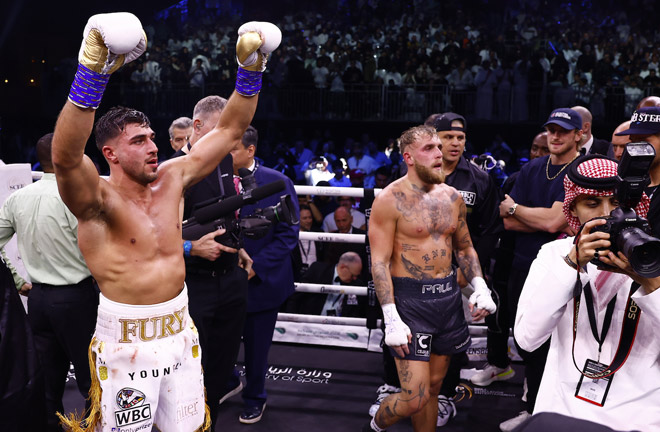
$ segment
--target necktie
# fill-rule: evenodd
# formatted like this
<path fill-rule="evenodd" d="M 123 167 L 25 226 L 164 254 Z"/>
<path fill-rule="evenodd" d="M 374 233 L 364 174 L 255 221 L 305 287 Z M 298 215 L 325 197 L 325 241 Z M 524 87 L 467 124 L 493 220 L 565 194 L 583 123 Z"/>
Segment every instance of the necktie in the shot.
<path fill-rule="evenodd" d="M 240 195 L 241 194 L 240 187 L 240 177 L 238 176 L 234 176 L 233 179 L 234 187 L 237 193 L 238 194 Z"/>
<path fill-rule="evenodd" d="M 334 282 L 337 283 L 341 283 L 341 278 L 340 280 L 339 276 L 338 276 L 334 278 Z"/>

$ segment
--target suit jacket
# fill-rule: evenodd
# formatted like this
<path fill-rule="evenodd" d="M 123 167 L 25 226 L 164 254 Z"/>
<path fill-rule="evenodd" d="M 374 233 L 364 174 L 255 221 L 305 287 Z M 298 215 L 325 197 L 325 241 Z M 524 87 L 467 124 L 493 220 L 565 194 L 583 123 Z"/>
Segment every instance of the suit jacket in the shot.
<path fill-rule="evenodd" d="M 286 311 L 290 313 L 300 313 L 305 314 L 320 315 L 327 298 L 327 294 L 311 293 L 296 293 L 291 298 L 287 306 Z M 336 264 L 332 264 L 327 262 L 317 261 L 311 265 L 309 269 L 302 278 L 301 282 L 328 285 L 332 285 L 334 274 Z M 342 304 L 342 309 L 341 316 L 350 317 L 366 317 L 367 296 L 357 296 L 358 305 L 348 305 L 348 295 L 345 295 Z M 359 279 L 349 284 L 341 283 L 341 285 L 360 286 L 364 286 L 364 282 Z"/>
<path fill-rule="evenodd" d="M 294 291 L 294 285 L 293 268 L 291 260 L 291 252 L 297 247 L 299 234 L 299 225 L 290 225 L 283 223 L 273 223 L 264 237 L 260 239 L 245 239 L 244 244 L 245 249 L 253 260 L 253 269 L 256 274 L 248 283 L 248 312 L 256 312 L 280 307 L 284 302 Z M 296 214 L 299 218 L 299 210 L 297 197 L 293 183 L 289 178 L 279 172 L 263 166 L 257 165 L 254 175 L 258 187 L 282 179 L 286 185 L 285 190 L 263 199 L 254 204 L 244 206 L 241 210 L 241 218 L 252 215 L 256 209 L 275 205 L 280 202 L 280 196 L 286 194 L 291 195 Z"/>
<path fill-rule="evenodd" d="M 361 277 L 364 280 L 368 280 L 368 265 L 366 249 L 366 244 L 348 243 L 328 243 L 325 248 L 324 255 L 324 261 L 334 265 L 338 262 L 341 255 L 346 252 L 351 251 L 358 253 L 358 254 L 362 260 L 363 269 Z M 366 231 L 353 227 L 352 230 L 352 234 L 366 234 Z"/>
<path fill-rule="evenodd" d="M 199 182 L 185 191 L 184 198 L 184 206 L 183 221 L 189 218 L 194 208 L 200 204 L 210 200 L 233 196 L 237 194 L 233 181 L 233 158 L 229 153 L 221 162 L 215 170 Z M 229 253 L 222 253 L 216 261 L 212 262 L 202 258 L 194 257 L 186 257 L 185 260 L 188 271 L 194 271 L 194 269 L 215 270 L 223 269 L 237 264 L 237 255 Z M 172 157 L 179 157 L 185 155 L 184 151 L 179 150 Z"/>
<path fill-rule="evenodd" d="M 302 275 L 303 260 L 302 259 L 301 247 L 299 243 L 298 246 L 293 250 L 291 255 L 293 268 L 294 268 L 294 280 L 300 280 Z M 315 244 L 317 261 L 322 261 L 325 244 L 324 242 L 316 241 L 313 243 Z M 313 226 L 310 232 L 317 232 L 322 233 L 322 230 Z"/>
<path fill-rule="evenodd" d="M 611 142 L 606 140 L 600 139 L 594 137 L 592 145 L 590 149 L 589 154 L 599 154 L 604 155 L 611 158 L 614 158 L 614 153 L 613 148 Z"/>

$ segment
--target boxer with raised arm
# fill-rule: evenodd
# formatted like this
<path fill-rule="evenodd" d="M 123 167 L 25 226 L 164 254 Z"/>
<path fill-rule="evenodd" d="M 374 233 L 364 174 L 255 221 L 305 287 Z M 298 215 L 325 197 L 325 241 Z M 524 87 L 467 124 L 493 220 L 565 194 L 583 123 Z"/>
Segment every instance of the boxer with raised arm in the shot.
<path fill-rule="evenodd" d="M 495 305 L 483 279 L 477 254 L 473 247 L 466 222 L 466 206 L 460 194 L 453 188 L 443 183 L 441 143 L 434 128 L 427 126 L 418 126 L 404 132 L 399 141 L 401 153 L 408 168 L 407 175 L 389 185 L 376 197 L 372 209 L 369 232 L 372 255 L 372 271 L 377 295 L 383 310 L 385 325 L 385 342 L 394 353 L 401 384 L 401 392 L 390 395 L 384 400 L 369 426 L 364 427 L 364 431 L 381 431 L 402 419 L 411 415 L 414 431 L 435 431 L 438 410 L 437 397 L 452 354 L 466 350 L 470 345 L 470 337 L 463 313 L 461 295 L 451 257 L 454 251 L 458 264 L 475 291 L 470 298 L 470 309 L 474 318 L 479 319 L 495 311 Z"/>
<path fill-rule="evenodd" d="M 255 112 L 262 74 L 269 53 L 279 45 L 281 34 L 275 25 L 267 23 L 247 23 L 240 28 L 236 51 L 239 65 L 236 88 L 214 129 L 198 142 L 189 155 L 158 164 L 154 133 L 145 114 L 126 108 L 113 108 L 96 123 L 96 143 L 110 166 L 109 180 L 100 178 L 93 163 L 83 152 L 94 123 L 94 116 L 110 74 L 123 64 L 135 59 L 146 49 L 146 40 L 139 19 L 128 13 L 94 15 L 87 23 L 79 56 L 79 66 L 69 97 L 57 121 L 53 143 L 53 162 L 61 197 L 79 221 L 79 246 L 90 270 L 101 290 L 96 331 L 90 347 L 90 366 L 92 370 L 91 409 L 85 425 L 87 431 L 125 430 L 128 425 L 134 430 L 151 430 L 155 423 L 160 430 L 185 432 L 207 430 L 209 423 L 205 402 L 198 336 L 187 309 L 187 293 L 184 283 L 185 271 L 181 235 L 182 220 L 181 205 L 184 190 L 209 174 L 240 140 Z M 81 430 L 78 421 L 72 417 L 64 423 L 73 430 Z"/>

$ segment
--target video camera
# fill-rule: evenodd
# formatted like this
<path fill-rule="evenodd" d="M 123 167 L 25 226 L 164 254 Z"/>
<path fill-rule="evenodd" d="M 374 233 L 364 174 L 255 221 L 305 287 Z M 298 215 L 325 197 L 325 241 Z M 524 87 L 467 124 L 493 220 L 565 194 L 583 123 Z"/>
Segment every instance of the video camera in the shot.
<path fill-rule="evenodd" d="M 252 215 L 237 220 L 235 212 L 245 205 L 255 203 L 285 189 L 285 182 L 280 180 L 258 187 L 254 176 L 248 169 L 240 168 L 239 173 L 244 192 L 238 195 L 225 198 L 214 199 L 201 203 L 195 207 L 190 218 L 184 221 L 182 225 L 182 236 L 184 240 L 197 240 L 208 233 L 223 227 L 226 231 L 223 235 L 215 237 L 216 241 L 224 245 L 237 249 L 242 248 L 243 238 L 258 239 L 266 235 L 272 223 L 282 222 L 292 225 L 297 225 L 299 220 L 289 194 L 281 195 L 279 203 L 273 206 L 257 209 Z"/>
<path fill-rule="evenodd" d="M 592 232 L 602 231 L 610 234 L 611 245 L 609 249 L 616 254 L 620 251 L 627 257 L 634 271 L 642 277 L 655 277 L 660 276 L 660 240 L 650 235 L 652 231 L 647 220 L 637 215 L 633 209 L 640 203 L 645 187 L 650 183 L 649 169 L 655 157 L 655 151 L 652 145 L 646 142 L 628 143 L 619 163 L 616 180 L 616 196 L 620 206 L 613 210 L 608 217 L 604 218 L 607 222 L 592 229 Z M 596 259 L 591 262 L 602 268 L 612 268 Z"/>

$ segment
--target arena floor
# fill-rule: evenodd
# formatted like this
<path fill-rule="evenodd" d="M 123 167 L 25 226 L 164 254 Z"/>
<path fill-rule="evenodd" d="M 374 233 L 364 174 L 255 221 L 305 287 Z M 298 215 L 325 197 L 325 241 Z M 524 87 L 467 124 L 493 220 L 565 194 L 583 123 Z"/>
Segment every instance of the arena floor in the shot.
<path fill-rule="evenodd" d="M 241 396 L 235 396 L 224 403 L 219 412 L 216 432 L 252 431 L 257 432 L 314 432 L 359 431 L 369 419 L 368 410 L 375 397 L 377 387 L 381 385 L 381 354 L 351 349 L 277 343 L 270 349 L 271 369 L 267 380 L 268 404 L 261 421 L 252 425 L 240 424 L 238 419 L 242 406 Z M 457 403 L 457 416 L 440 430 L 450 432 L 464 431 L 477 432 L 497 432 L 499 423 L 516 415 L 525 407 L 520 398 L 522 393 L 522 366 L 514 365 L 517 375 L 507 382 L 496 382 L 485 388 L 475 388 L 465 381 L 465 397 Z M 82 410 L 84 403 L 73 382 L 67 382 L 65 397 L 65 410 Z M 411 422 L 405 421 L 387 430 L 392 432 L 412 431 Z"/>

